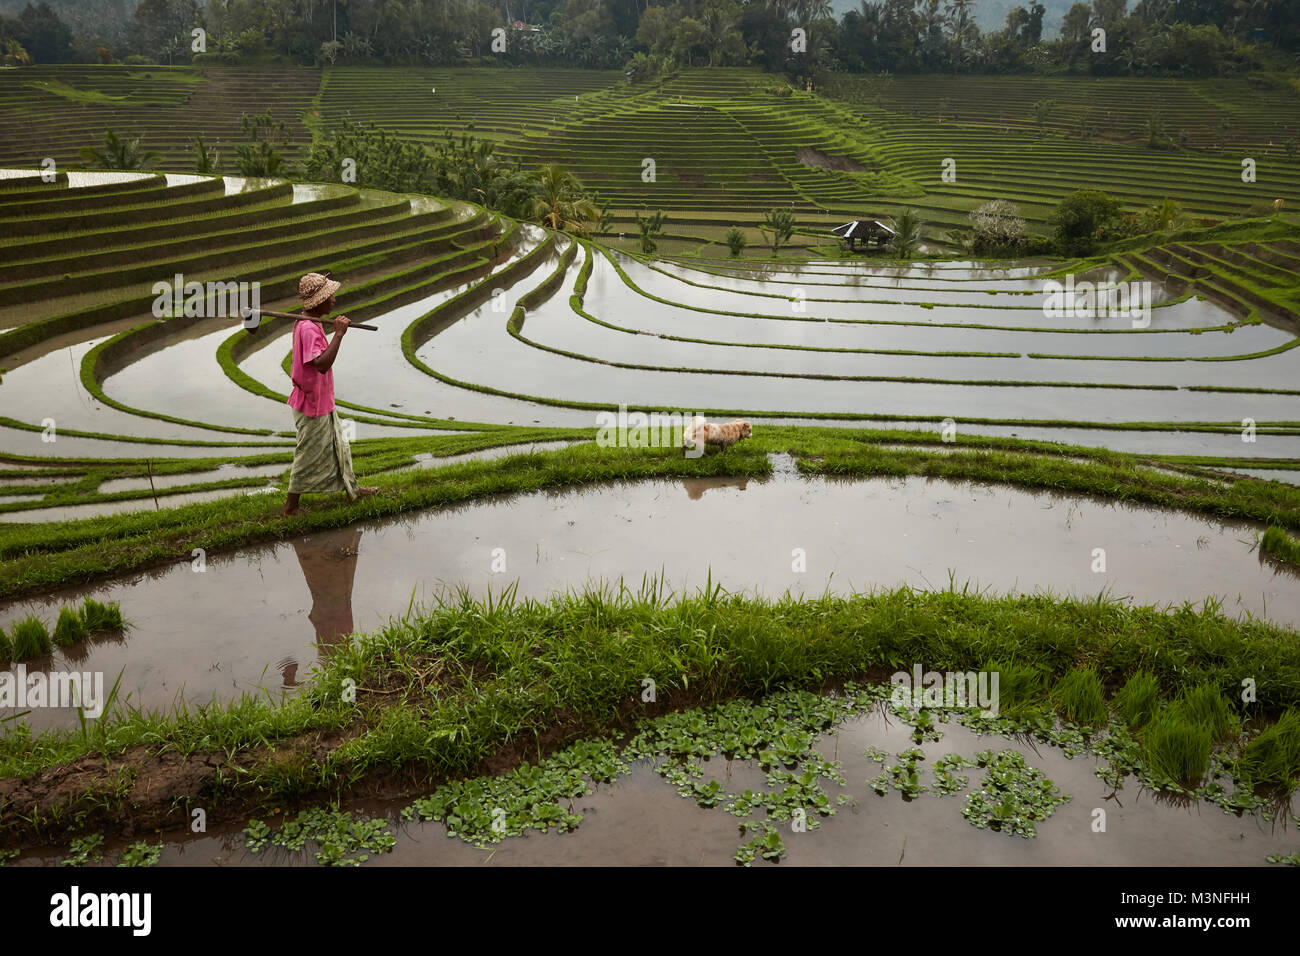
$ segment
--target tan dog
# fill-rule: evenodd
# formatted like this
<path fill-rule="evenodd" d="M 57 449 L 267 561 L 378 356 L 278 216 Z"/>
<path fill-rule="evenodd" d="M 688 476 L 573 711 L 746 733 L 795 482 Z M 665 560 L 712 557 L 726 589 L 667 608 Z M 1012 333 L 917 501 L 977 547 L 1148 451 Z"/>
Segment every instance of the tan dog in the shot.
<path fill-rule="evenodd" d="M 701 416 L 695 416 L 683 431 L 683 446 L 696 445 L 702 439 L 704 446 L 713 445 L 719 446 L 724 450 L 742 439 L 752 437 L 752 424 L 746 420 L 737 420 L 724 424 L 709 423 Z"/>

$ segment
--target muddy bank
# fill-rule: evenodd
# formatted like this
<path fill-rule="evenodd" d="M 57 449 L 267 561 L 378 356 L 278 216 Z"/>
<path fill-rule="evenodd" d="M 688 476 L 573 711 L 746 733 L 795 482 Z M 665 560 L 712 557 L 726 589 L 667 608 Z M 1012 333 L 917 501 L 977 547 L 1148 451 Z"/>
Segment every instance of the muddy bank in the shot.
<path fill-rule="evenodd" d="M 942 739 L 921 744 L 926 782 L 936 759 L 953 752 L 969 759 L 982 749 L 1015 750 L 1071 798 L 1038 824 L 1033 839 L 973 827 L 961 814 L 967 795 L 980 785 L 982 770 L 963 769 L 969 783 L 955 794 L 923 793 L 909 802 L 895 789 L 880 796 L 866 785 L 883 766 L 865 755 L 870 747 L 886 752 L 891 765 L 912 743 L 909 726 L 889 717 L 881 710 L 850 719 L 835 732 L 822 735 L 813 749 L 827 760 L 839 761 L 846 784 L 826 786 L 833 804 L 843 795 L 847 801 L 804 833 L 778 823 L 787 853 L 783 865 L 810 866 L 1230 865 L 1265 865 L 1267 854 L 1290 851 L 1297 833 L 1284 814 L 1272 822 L 1259 815 L 1233 816 L 1210 804 L 1181 804 L 1150 792 L 1128 777 L 1116 791 L 1093 773 L 1104 762 L 1087 755 L 1067 758 L 1057 746 L 1010 741 L 996 736 L 980 736 L 955 723 L 941 723 Z M 480 849 L 449 835 L 443 823 L 406 823 L 399 814 L 408 801 L 359 800 L 347 805 L 355 814 L 385 818 L 397 842 L 391 852 L 372 856 L 366 866 L 453 866 L 730 865 L 742 837 L 736 817 L 680 796 L 645 760 L 636 762 L 630 774 L 566 804 L 583 818 L 574 832 L 534 832 Z M 246 850 L 242 822 L 213 828 L 205 835 L 185 834 L 168 837 L 159 864 L 166 866 L 317 866 L 311 849 L 294 852 L 272 847 L 256 853 Z M 731 794 L 764 788 L 765 775 L 755 760 L 704 760 L 704 781 L 716 780 Z M 54 865 L 62 854 L 45 850 L 27 854 L 13 865 Z M 1093 832 L 1096 809 L 1106 811 L 1106 831 Z M 111 841 L 104 850 L 108 862 L 128 841 Z"/>

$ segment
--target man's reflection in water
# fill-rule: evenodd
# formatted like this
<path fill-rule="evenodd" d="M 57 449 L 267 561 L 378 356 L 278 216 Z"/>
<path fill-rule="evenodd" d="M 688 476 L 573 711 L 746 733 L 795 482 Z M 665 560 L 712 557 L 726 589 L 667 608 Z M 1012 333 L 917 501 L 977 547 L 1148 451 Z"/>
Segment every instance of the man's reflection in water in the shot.
<path fill-rule="evenodd" d="M 707 490 L 715 488 L 730 487 L 735 487 L 742 491 L 746 489 L 749 478 L 745 477 L 734 478 L 730 477 L 709 477 L 705 478 L 693 478 L 683 479 L 683 484 L 690 500 L 699 500 Z"/>
<path fill-rule="evenodd" d="M 361 528 L 344 528 L 336 531 L 317 533 L 309 537 L 295 538 L 292 542 L 313 601 L 309 618 L 315 627 L 320 657 L 327 656 L 330 648 L 354 631 L 352 594 L 362 532 Z M 290 659 L 280 663 L 285 687 L 297 686 L 298 661 Z"/>

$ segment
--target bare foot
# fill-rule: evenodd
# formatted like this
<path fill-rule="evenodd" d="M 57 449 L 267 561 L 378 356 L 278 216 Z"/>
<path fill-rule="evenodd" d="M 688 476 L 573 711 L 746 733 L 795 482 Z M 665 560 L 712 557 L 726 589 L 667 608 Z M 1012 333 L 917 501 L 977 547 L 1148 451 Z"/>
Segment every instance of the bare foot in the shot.
<path fill-rule="evenodd" d="M 358 488 L 358 497 L 364 497 L 376 494 L 380 489 L 376 486 L 364 486 Z"/>
<path fill-rule="evenodd" d="M 297 506 L 291 507 L 287 505 L 281 511 L 282 518 L 292 516 L 298 513 L 299 509 Z"/>

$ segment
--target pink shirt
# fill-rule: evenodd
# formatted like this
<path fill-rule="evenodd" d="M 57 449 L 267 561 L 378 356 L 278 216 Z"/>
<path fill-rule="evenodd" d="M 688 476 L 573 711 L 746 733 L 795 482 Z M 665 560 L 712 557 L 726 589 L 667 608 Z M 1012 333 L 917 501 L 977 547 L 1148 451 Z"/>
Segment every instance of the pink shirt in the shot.
<path fill-rule="evenodd" d="M 295 323 L 293 334 L 291 376 L 294 386 L 288 400 L 289 406 L 310 417 L 317 417 L 329 414 L 335 407 L 332 369 L 324 373 L 319 372 L 310 362 L 328 348 L 328 342 L 321 326 L 314 321 L 300 320 Z"/>

